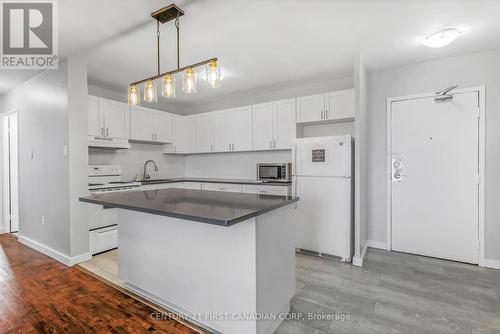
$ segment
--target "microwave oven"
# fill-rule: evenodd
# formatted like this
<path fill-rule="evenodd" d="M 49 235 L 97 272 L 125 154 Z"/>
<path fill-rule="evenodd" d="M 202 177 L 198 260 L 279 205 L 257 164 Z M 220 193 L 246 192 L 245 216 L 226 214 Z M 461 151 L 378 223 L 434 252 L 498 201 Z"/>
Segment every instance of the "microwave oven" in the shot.
<path fill-rule="evenodd" d="M 257 180 L 264 182 L 291 182 L 292 163 L 257 163 Z"/>

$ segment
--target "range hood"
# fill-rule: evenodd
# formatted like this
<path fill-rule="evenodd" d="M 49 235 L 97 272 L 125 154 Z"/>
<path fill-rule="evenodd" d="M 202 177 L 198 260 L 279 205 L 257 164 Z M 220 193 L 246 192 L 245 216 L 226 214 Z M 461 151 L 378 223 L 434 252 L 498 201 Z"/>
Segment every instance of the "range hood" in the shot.
<path fill-rule="evenodd" d="M 115 149 L 127 149 L 131 148 L 131 147 L 128 140 L 124 139 L 120 139 L 104 137 L 94 136 L 88 136 L 88 147 L 106 148 Z"/>

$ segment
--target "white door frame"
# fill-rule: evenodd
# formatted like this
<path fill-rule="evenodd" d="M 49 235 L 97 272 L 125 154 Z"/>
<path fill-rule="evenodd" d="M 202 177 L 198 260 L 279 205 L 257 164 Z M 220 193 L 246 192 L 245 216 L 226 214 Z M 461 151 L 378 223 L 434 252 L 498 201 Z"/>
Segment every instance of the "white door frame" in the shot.
<path fill-rule="evenodd" d="M 11 228 L 10 219 L 10 213 L 8 209 L 10 205 L 10 193 L 8 185 L 8 182 L 10 178 L 10 172 L 8 168 L 6 168 L 10 153 L 10 148 L 8 144 L 8 139 L 9 133 L 5 131 L 4 124 L 5 118 L 15 113 L 18 119 L 18 130 L 19 128 L 19 109 L 15 109 L 10 111 L 0 114 L 2 123 L 2 174 L 3 214 L 2 216 L 4 224 L 3 225 L 4 231 L 0 230 L 0 233 L 10 233 Z M 19 172 L 17 181 L 19 186 Z M 19 139 L 19 131 L 17 131 L 17 135 Z"/>
<path fill-rule="evenodd" d="M 479 259 L 479 266 L 484 267 L 485 265 L 484 243 L 485 235 L 485 184 L 484 180 L 485 172 L 485 86 L 473 87 L 453 90 L 452 94 L 458 93 L 479 92 L 479 120 L 478 124 L 479 128 L 479 153 L 478 160 L 479 166 L 478 213 Z M 388 97 L 386 103 L 387 118 L 386 116 L 387 135 L 386 142 L 387 146 L 386 155 L 386 167 L 387 205 L 386 211 L 387 217 L 387 221 L 386 250 L 392 250 L 392 183 L 391 174 L 392 170 L 391 166 L 392 152 L 392 102 L 432 97 L 436 96 L 435 93 L 426 93 L 413 95 L 397 97 Z"/>

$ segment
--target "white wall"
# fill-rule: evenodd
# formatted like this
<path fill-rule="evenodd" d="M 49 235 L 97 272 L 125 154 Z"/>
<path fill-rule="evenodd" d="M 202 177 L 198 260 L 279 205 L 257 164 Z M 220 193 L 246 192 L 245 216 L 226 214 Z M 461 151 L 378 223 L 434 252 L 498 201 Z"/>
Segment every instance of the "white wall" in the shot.
<path fill-rule="evenodd" d="M 82 143 L 86 140 L 86 134 L 80 131 L 82 119 L 86 122 L 86 111 L 79 101 L 86 93 L 85 64 L 71 61 L 60 62 L 58 70 L 50 70 L 44 71 L 16 87 L 4 96 L 3 110 L 19 109 L 19 193 L 20 219 L 19 234 L 20 238 L 27 238 L 47 249 L 60 253 L 67 258 L 88 251 L 88 236 L 78 236 L 78 230 L 83 230 L 78 224 L 83 222 L 87 230 L 85 213 L 77 208 L 76 199 L 80 194 L 85 178 L 81 168 L 72 169 L 70 182 L 70 160 L 75 159 L 75 164 L 86 158 L 85 153 L 81 156 Z M 75 234 L 70 237 L 73 222 L 76 227 Z M 34 155 L 32 160 L 28 155 L 29 149 L 33 149 Z M 65 157 L 64 150 L 65 145 L 69 150 L 69 155 Z M 71 240 L 77 240 L 76 247 L 72 249 Z M 71 221 L 77 214 L 81 215 L 78 221 Z M 70 216 L 70 200 L 72 205 L 74 215 Z M 46 218 L 42 225 L 42 216 Z"/>
<path fill-rule="evenodd" d="M 368 222 L 368 239 L 384 243 L 386 242 L 386 122 L 386 98 L 390 97 L 438 91 L 451 85 L 458 84 L 461 88 L 486 85 L 486 155 L 485 196 L 485 253 L 486 259 L 500 260 L 500 206 L 498 202 L 500 198 L 500 67 L 500 49 L 492 51 L 442 59 L 380 72 L 369 73 L 368 80 L 369 97 L 368 102 L 368 158 L 368 200 L 367 204 Z"/>
<path fill-rule="evenodd" d="M 355 96 L 355 125 L 354 123 L 356 143 L 355 148 L 355 262 L 358 261 L 358 264 L 362 264 L 362 257 L 366 246 L 367 230 L 366 196 L 367 184 L 367 166 L 368 162 L 367 143 L 367 129 L 368 125 L 367 104 L 367 74 L 362 56 L 358 54 L 355 60 L 354 76 Z"/>
<path fill-rule="evenodd" d="M 292 162 L 292 157 L 291 150 L 286 151 L 252 152 L 230 153 L 207 154 L 187 156 L 186 159 L 185 173 L 186 177 L 202 177 L 227 178 L 256 179 L 256 164 L 260 162 Z"/>
<path fill-rule="evenodd" d="M 176 155 L 163 155 L 163 145 L 136 143 L 131 142 L 131 149 L 109 150 L 110 149 L 89 148 L 89 164 L 116 164 L 122 166 L 122 178 L 125 180 L 132 180 L 137 174 L 141 174 L 145 162 L 150 159 L 154 160 L 159 168 L 159 172 L 155 173 L 153 168 L 149 165 L 148 170 L 152 178 L 159 178 L 180 177 L 184 177 L 185 161 L 185 157 Z"/>

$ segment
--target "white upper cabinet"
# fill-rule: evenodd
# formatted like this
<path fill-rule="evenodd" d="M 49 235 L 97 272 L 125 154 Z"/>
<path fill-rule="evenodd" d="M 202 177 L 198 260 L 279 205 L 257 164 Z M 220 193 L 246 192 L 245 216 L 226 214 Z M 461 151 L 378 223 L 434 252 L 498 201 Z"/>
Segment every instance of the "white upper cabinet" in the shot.
<path fill-rule="evenodd" d="M 214 113 L 214 151 L 218 152 L 232 151 L 233 127 L 232 121 L 233 121 L 232 109 L 222 111 L 218 111 Z"/>
<path fill-rule="evenodd" d="M 326 114 L 326 119 L 343 119 L 354 118 L 354 102 L 355 98 L 353 89 L 348 89 L 350 90 L 346 90 L 329 93 L 325 94 Z"/>
<path fill-rule="evenodd" d="M 152 109 L 138 106 L 136 106 L 131 109 L 130 123 L 131 122 L 130 138 L 133 140 L 166 143 L 172 142 L 172 119 L 173 115 L 167 112 Z"/>
<path fill-rule="evenodd" d="M 131 136 L 130 136 L 132 140 L 147 141 L 154 141 L 155 129 L 155 110 L 138 106 L 136 106 L 131 109 Z"/>
<path fill-rule="evenodd" d="M 323 120 L 324 110 L 324 94 L 318 94 L 316 95 L 304 96 L 297 98 L 297 121 L 298 123 L 319 121 Z"/>
<path fill-rule="evenodd" d="M 196 136 L 196 152 L 202 153 L 211 152 L 215 151 L 214 144 L 214 113 L 210 112 L 209 113 L 197 114 L 195 117 L 195 121 L 196 125 L 195 130 Z"/>
<path fill-rule="evenodd" d="M 129 108 L 127 104 L 115 101 L 100 98 L 93 96 L 89 96 L 88 105 L 88 134 L 92 136 L 99 136 L 115 138 L 129 138 Z"/>
<path fill-rule="evenodd" d="M 295 119 L 296 113 L 296 102 L 294 98 L 293 99 L 289 99 L 277 101 L 273 103 L 274 129 L 274 140 L 273 147 L 276 149 L 291 149 L 294 140 L 296 136 L 296 123 Z"/>
<path fill-rule="evenodd" d="M 195 118 L 193 115 L 189 116 L 185 116 L 173 115 L 172 122 L 173 120 L 173 136 L 172 147 L 171 152 L 176 153 L 195 153 L 195 129 L 196 127 Z"/>
<path fill-rule="evenodd" d="M 274 140 L 274 118 L 273 103 L 265 103 L 261 104 L 253 105 L 253 150 L 269 150 L 273 148 Z"/>
<path fill-rule="evenodd" d="M 232 151 L 251 151 L 253 146 L 252 121 L 252 106 L 244 106 L 246 107 L 235 108 L 232 113 L 233 119 L 233 132 Z"/>
<path fill-rule="evenodd" d="M 105 130 L 105 134 L 107 137 L 118 138 L 129 138 L 129 106 L 124 103 L 105 99 L 101 99 L 102 112 L 104 119 Z"/>
<path fill-rule="evenodd" d="M 165 112 L 159 111 L 155 111 L 154 116 L 155 114 L 155 140 L 159 142 L 168 143 L 172 142 L 173 137 L 172 132 L 172 114 Z"/>
<path fill-rule="evenodd" d="M 332 121 L 350 119 L 354 118 L 354 90 L 351 89 L 327 93 L 301 97 L 297 98 L 297 123 L 302 123 L 324 121 Z"/>
<path fill-rule="evenodd" d="M 253 105 L 253 150 L 259 150 L 284 149 L 291 149 L 293 140 L 295 137 L 295 99 L 287 99 L 268 103 Z"/>
<path fill-rule="evenodd" d="M 88 103 L 88 135 L 95 136 L 104 136 L 104 132 L 103 121 L 101 111 L 99 98 L 93 96 L 89 96 Z"/>

